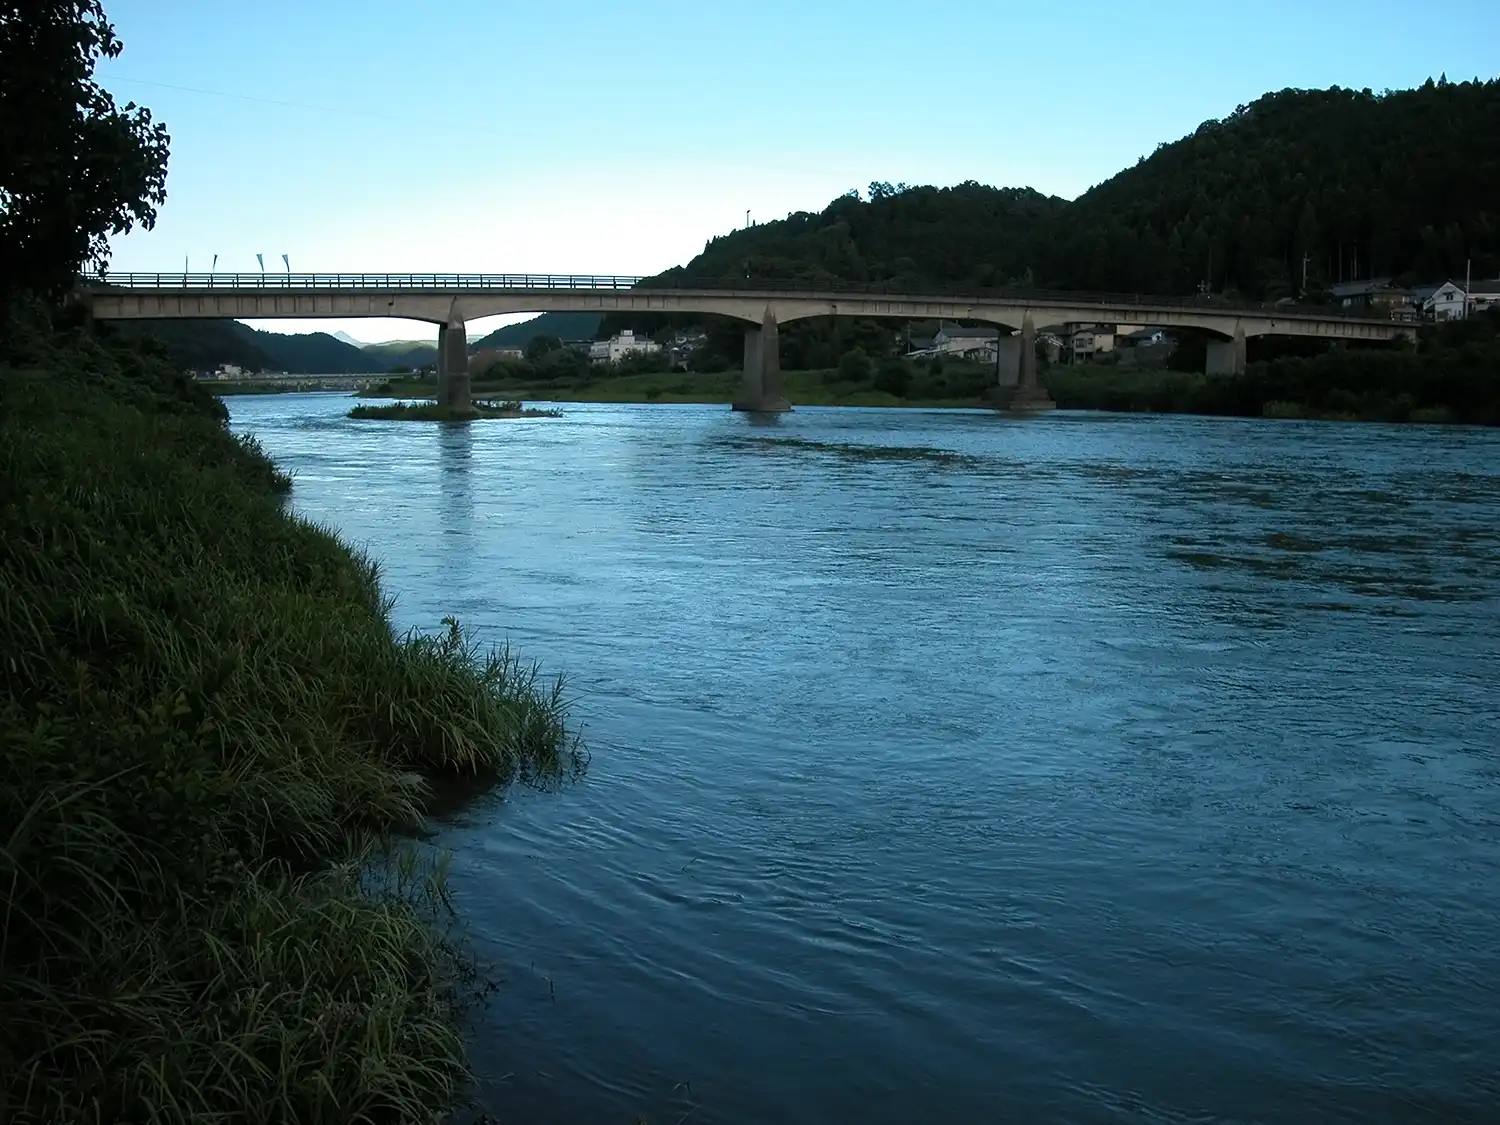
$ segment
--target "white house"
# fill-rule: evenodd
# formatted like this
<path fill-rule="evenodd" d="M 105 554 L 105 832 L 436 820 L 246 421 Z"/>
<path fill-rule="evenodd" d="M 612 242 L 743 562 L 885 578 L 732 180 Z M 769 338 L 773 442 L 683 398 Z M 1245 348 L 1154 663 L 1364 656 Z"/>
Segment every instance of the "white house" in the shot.
<path fill-rule="evenodd" d="M 1115 346 L 1115 331 L 1113 326 L 1070 324 L 1064 326 L 1062 333 L 1062 353 L 1070 358 L 1070 362 L 1081 362 L 1086 361 L 1098 353 L 1113 351 Z"/>
<path fill-rule="evenodd" d="M 589 360 L 594 363 L 613 362 L 630 354 L 656 352 L 661 350 L 661 346 L 648 338 L 635 336 L 632 329 L 626 329 L 606 341 L 594 341 L 589 348 Z"/>
<path fill-rule="evenodd" d="M 1423 302 L 1422 309 L 1427 318 L 1439 321 L 1462 318 L 1468 298 L 1463 286 L 1459 283 L 1449 280 L 1436 288 Z"/>

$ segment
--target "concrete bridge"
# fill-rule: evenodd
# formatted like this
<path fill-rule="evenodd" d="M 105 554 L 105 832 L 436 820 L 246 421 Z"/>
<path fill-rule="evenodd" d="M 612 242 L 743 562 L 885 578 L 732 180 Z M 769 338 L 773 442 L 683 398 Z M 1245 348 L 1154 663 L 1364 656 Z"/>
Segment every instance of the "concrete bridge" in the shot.
<path fill-rule="evenodd" d="M 1197 330 L 1210 335 L 1206 367 L 1210 374 L 1244 373 L 1247 337 L 1266 335 L 1388 342 L 1410 330 L 1380 315 L 1186 298 L 1017 291 L 902 293 L 874 288 L 816 289 L 763 281 L 642 286 L 643 278 L 595 275 L 126 273 L 81 278 L 78 295 L 97 319 L 282 318 L 397 317 L 439 324 L 439 401 L 462 411 L 470 402 L 466 321 L 500 314 L 558 312 L 715 314 L 745 322 L 744 386 L 734 408 L 759 412 L 790 409 L 781 389 L 777 325 L 812 316 L 848 316 L 981 322 L 1012 331 L 998 340 L 997 402 L 1019 411 L 1046 409 L 1053 405 L 1036 376 L 1035 335 L 1038 328 L 1075 323 L 1131 324 Z"/>

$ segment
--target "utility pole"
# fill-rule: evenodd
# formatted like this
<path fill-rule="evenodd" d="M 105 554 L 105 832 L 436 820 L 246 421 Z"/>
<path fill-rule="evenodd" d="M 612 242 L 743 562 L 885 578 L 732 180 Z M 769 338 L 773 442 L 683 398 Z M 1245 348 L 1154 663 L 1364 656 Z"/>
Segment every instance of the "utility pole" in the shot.
<path fill-rule="evenodd" d="M 1467 319 L 1470 305 L 1471 278 L 1472 258 L 1466 258 L 1466 269 L 1464 295 L 1464 308 L 1463 319 Z"/>
<path fill-rule="evenodd" d="M 1307 274 L 1309 257 L 1305 252 L 1302 259 L 1302 272 L 1301 293 L 1305 296 L 1307 289 Z"/>

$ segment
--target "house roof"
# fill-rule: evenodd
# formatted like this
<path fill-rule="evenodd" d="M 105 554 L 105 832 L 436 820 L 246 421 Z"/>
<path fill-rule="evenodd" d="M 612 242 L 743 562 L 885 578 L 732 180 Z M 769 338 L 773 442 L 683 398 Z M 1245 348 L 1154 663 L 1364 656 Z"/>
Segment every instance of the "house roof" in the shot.
<path fill-rule="evenodd" d="M 1438 292 L 1451 286 L 1459 295 L 1465 292 L 1465 283 L 1450 279 L 1436 285 L 1424 286 L 1413 291 L 1415 295 L 1419 295 L 1424 304 L 1433 300 Z M 1481 287 L 1487 285 L 1500 285 L 1500 282 L 1480 282 L 1472 284 L 1472 292 L 1484 292 Z"/>
<path fill-rule="evenodd" d="M 1380 291 L 1392 288 L 1391 277 L 1385 277 L 1356 281 L 1346 282 L 1329 286 L 1329 292 L 1338 297 L 1347 297 L 1367 295 Z"/>

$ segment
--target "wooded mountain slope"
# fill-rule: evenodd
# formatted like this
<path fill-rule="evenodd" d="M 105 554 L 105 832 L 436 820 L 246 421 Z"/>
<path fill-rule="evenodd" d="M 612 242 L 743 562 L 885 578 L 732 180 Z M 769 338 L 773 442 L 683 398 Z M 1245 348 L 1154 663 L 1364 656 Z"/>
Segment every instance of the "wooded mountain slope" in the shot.
<path fill-rule="evenodd" d="M 1038 287 L 1169 294 L 1190 294 L 1205 280 L 1213 290 L 1269 299 L 1300 291 L 1305 255 L 1309 290 L 1357 277 L 1394 276 L 1412 282 L 1462 276 L 1470 259 L 1475 278 L 1500 274 L 1500 81 L 1449 83 L 1444 80 L 1417 89 L 1380 94 L 1342 89 L 1273 92 L 1174 141 L 1071 202 L 1024 189 L 995 189 L 971 182 L 945 189 L 872 184 L 867 201 L 847 194 L 817 214 L 801 213 L 714 239 L 688 265 L 668 271 L 662 278 L 755 278 L 897 284 L 1034 285 Z"/>

